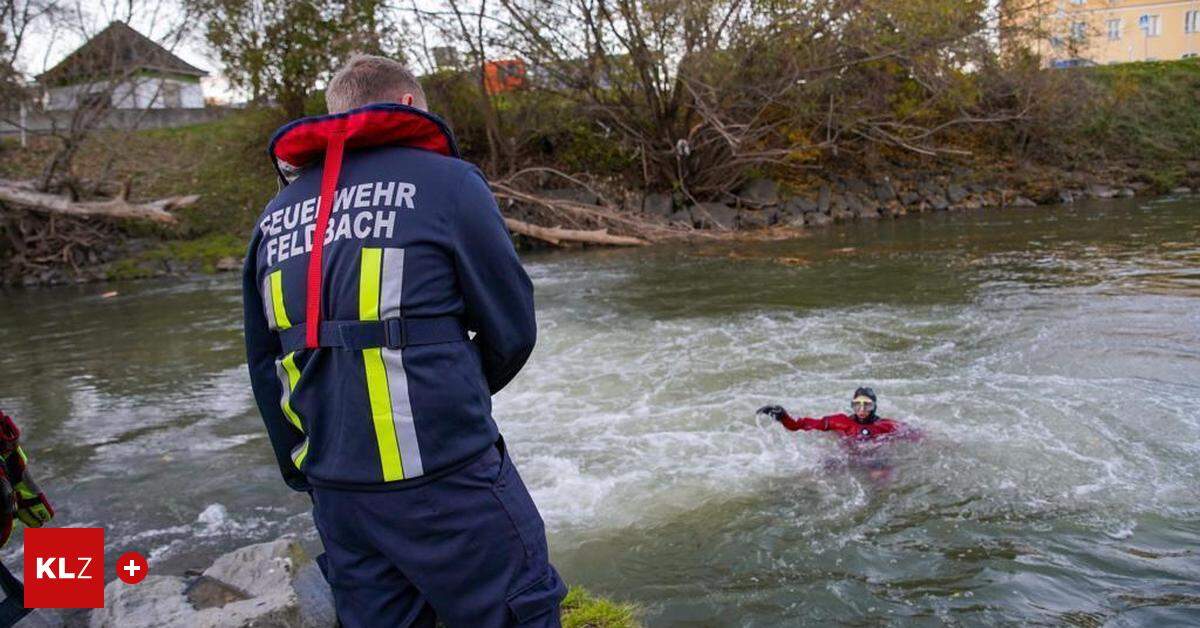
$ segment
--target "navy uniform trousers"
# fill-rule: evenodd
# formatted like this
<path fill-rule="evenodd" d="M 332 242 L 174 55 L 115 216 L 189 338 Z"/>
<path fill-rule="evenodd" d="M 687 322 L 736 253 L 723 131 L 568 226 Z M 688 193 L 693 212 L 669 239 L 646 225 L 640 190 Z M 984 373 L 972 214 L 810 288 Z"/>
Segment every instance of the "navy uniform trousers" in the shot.
<path fill-rule="evenodd" d="M 449 628 L 559 627 L 559 605 L 567 590 L 549 560 L 543 521 L 500 440 L 466 467 L 417 487 L 381 492 L 314 488 L 314 521 L 325 547 L 327 576 L 332 588 L 338 619 L 345 628 L 406 626 L 433 627 L 439 620 Z"/>

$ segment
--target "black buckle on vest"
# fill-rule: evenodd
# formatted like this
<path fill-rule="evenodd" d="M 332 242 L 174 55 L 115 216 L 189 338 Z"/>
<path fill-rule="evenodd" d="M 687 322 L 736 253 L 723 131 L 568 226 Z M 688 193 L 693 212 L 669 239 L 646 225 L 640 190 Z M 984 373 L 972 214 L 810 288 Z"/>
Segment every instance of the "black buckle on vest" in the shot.
<path fill-rule="evenodd" d="M 404 349 L 407 345 L 407 341 L 406 328 L 403 317 L 389 318 L 384 320 L 384 332 L 385 346 L 390 349 Z"/>

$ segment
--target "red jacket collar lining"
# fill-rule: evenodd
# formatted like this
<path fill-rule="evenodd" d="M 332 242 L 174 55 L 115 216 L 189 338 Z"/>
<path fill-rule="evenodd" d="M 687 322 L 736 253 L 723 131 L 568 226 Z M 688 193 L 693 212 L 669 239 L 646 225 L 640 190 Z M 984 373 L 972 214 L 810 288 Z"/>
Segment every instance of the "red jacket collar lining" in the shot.
<path fill-rule="evenodd" d="M 337 132 L 345 135 L 345 148 L 349 150 L 387 145 L 410 146 L 453 157 L 459 156 L 454 137 L 445 123 L 438 117 L 418 109 L 400 104 L 381 103 L 369 105 L 338 114 L 303 118 L 292 122 L 279 129 L 272 138 L 268 149 L 274 165 L 282 180 L 286 181 L 285 170 L 297 170 L 322 159 L 331 136 Z"/>

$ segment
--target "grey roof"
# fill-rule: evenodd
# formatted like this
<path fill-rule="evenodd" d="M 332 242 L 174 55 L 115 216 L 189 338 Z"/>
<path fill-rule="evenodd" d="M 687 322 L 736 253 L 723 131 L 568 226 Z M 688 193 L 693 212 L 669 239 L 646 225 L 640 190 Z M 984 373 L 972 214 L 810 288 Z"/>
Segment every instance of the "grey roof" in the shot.
<path fill-rule="evenodd" d="M 205 71 L 195 67 L 121 21 L 114 21 L 52 68 L 36 78 L 42 84 L 66 84 L 128 73 L 139 70 L 152 70 L 199 77 L 207 75 Z"/>

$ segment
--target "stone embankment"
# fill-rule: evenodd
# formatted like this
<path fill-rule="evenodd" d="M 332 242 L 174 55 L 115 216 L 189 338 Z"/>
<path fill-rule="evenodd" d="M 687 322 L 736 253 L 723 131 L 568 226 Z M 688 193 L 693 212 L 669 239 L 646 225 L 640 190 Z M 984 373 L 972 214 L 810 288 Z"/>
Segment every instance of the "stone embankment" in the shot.
<path fill-rule="evenodd" d="M 840 178 L 819 185 L 807 193 L 789 194 L 774 181 L 766 179 L 751 180 L 726 202 L 689 203 L 678 193 L 628 194 L 622 204 L 624 210 L 658 223 L 698 229 L 729 231 L 746 231 L 776 227 L 809 228 L 844 222 L 877 220 L 919 213 L 1013 207 L 1018 208 L 1067 204 L 1091 198 L 1104 199 L 1131 197 L 1147 193 L 1147 186 L 1136 182 L 1108 185 L 1099 184 L 1079 185 L 1026 184 L 1017 189 L 996 185 L 955 181 L 949 176 L 902 181 L 886 177 L 875 180 Z M 595 195 L 583 194 L 570 195 L 568 190 L 548 190 L 549 195 L 586 203 Z M 1194 191 L 1190 186 L 1173 189 L 1171 194 L 1188 194 Z M 519 214 L 520 208 L 511 209 Z"/>

